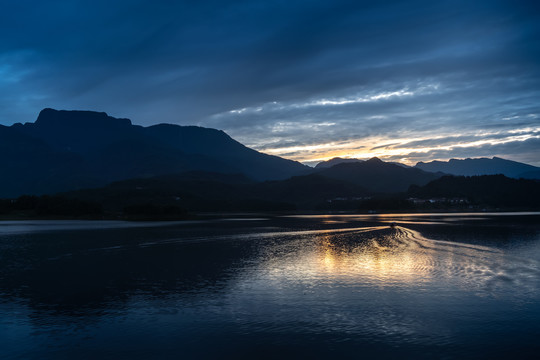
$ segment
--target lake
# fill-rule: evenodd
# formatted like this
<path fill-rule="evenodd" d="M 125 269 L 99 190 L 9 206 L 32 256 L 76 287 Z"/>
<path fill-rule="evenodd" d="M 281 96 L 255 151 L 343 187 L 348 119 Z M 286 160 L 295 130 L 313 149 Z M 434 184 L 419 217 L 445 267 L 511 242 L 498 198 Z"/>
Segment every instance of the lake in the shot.
<path fill-rule="evenodd" d="M 240 215 L 228 218 L 178 222 L 62 221 L 1 221 L 0 229 L 0 359 L 173 358 L 483 358 L 536 358 L 540 347 L 540 213 L 477 214 L 323 215 L 288 216 Z"/>

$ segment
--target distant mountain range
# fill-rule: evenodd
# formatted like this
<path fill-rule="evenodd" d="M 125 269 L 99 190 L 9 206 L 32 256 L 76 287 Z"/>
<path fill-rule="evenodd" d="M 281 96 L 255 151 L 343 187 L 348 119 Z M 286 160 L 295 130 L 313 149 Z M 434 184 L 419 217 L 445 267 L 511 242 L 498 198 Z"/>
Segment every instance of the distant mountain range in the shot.
<path fill-rule="evenodd" d="M 0 197 L 12 197 L 24 194 L 42 194 L 105 185 L 113 181 L 134 178 L 149 177 L 198 170 L 228 173 L 241 173 L 255 180 L 285 179 L 297 175 L 310 173 L 311 168 L 297 162 L 261 153 L 246 147 L 233 139 L 222 131 L 202 127 L 162 124 L 146 127 L 132 125 L 130 120 L 111 117 L 104 113 L 85 111 L 59 111 L 51 109 L 43 109 L 35 123 L 15 124 L 9 127 L 0 126 L 0 162 L 2 166 L 2 176 L 0 180 Z"/>
<path fill-rule="evenodd" d="M 508 177 L 515 178 L 519 178 L 540 179 L 540 168 L 530 165 L 496 157 L 490 158 L 470 158 L 462 160 L 456 159 L 451 159 L 448 161 L 434 161 L 425 163 L 421 161 L 414 166 L 425 171 L 436 172 L 442 172 L 447 174 L 467 176 L 489 175 L 502 174 Z"/>
<path fill-rule="evenodd" d="M 354 209 L 355 204 L 360 200 L 390 193 L 404 193 L 412 186 L 422 186 L 438 178 L 443 174 L 428 173 L 419 169 L 407 168 L 384 162 L 375 157 L 364 162 L 342 163 L 307 175 L 295 176 L 285 180 L 263 181 L 254 181 L 241 174 L 225 174 L 205 172 L 192 172 L 148 178 L 134 179 L 116 182 L 103 188 L 82 190 L 64 194 L 69 197 L 88 202 L 95 200 L 111 211 L 119 211 L 127 206 L 146 204 L 159 204 L 163 206 L 175 206 L 192 211 L 246 211 L 269 210 L 314 209 L 329 209 L 335 201 L 341 205 L 345 202 Z"/>
<path fill-rule="evenodd" d="M 443 175 L 442 173 L 433 173 L 424 171 L 420 169 L 405 167 L 395 164 L 384 162 L 377 158 L 373 158 L 365 161 L 349 162 L 340 162 L 333 166 L 328 168 L 323 168 L 316 173 L 322 176 L 352 183 L 361 186 L 371 193 L 387 193 L 407 191 L 410 185 L 424 185 L 431 181 L 436 179 Z"/>
<path fill-rule="evenodd" d="M 320 162 L 321 163 L 316 164 L 315 169 L 320 169 L 318 170 L 329 168 L 334 166 L 335 165 L 345 163 L 359 163 L 365 161 L 363 160 L 352 158 L 344 158 L 336 157 L 329 160 Z"/>
<path fill-rule="evenodd" d="M 413 167 L 428 172 L 449 174 L 452 175 L 469 176 L 492 175 L 501 174 L 513 178 L 540 179 L 540 167 L 530 165 L 496 157 L 490 158 L 483 158 L 451 159 L 448 161 L 419 162 Z M 314 169 L 322 169 L 329 168 L 342 163 L 359 163 L 365 160 L 350 158 L 341 158 L 337 157 L 329 160 L 318 163 Z M 403 167 L 410 167 L 406 165 L 394 162 L 388 162 Z"/>
<path fill-rule="evenodd" d="M 409 190 L 409 195 L 417 198 L 430 199 L 438 201 L 442 198 L 451 199 L 462 199 L 466 201 L 470 204 L 481 204 L 485 206 L 510 208 L 514 207 L 539 208 L 540 204 L 540 182 L 528 179 L 513 179 L 500 174 L 498 175 L 464 176 L 444 176 L 431 182 L 426 185 L 421 187 L 413 185 Z"/>
<path fill-rule="evenodd" d="M 202 127 L 162 124 L 146 127 L 132 125 L 130 120 L 111 117 L 104 113 L 85 111 L 60 111 L 44 108 L 35 123 L 0 126 L 0 160 L 3 172 L 0 181 L 0 198 L 14 198 L 24 194 L 39 195 L 63 192 L 86 201 L 96 200 L 113 208 L 151 202 L 193 209 L 229 210 L 254 209 L 314 208 L 335 200 L 351 200 L 397 193 L 405 194 L 411 188 L 423 187 L 447 174 L 466 175 L 503 174 L 509 177 L 535 177 L 540 168 L 499 158 L 455 160 L 444 162 L 419 163 L 414 167 L 383 161 L 377 158 L 366 160 L 334 158 L 311 168 L 294 161 L 264 154 L 248 148 L 233 139 L 222 131 Z"/>
<path fill-rule="evenodd" d="M 343 163 L 357 163 L 365 161 L 365 160 L 353 158 L 345 158 L 335 157 L 329 160 L 320 162 L 316 164 L 315 169 L 316 169 L 320 170 L 325 168 L 329 168 L 335 165 Z M 386 162 L 388 163 L 396 165 L 407 168 L 410 168 L 410 166 L 397 162 Z"/>
<path fill-rule="evenodd" d="M 269 210 L 290 210 L 298 208 L 309 209 L 315 208 L 331 199 L 343 197 L 354 198 L 368 195 L 367 191 L 360 186 L 314 174 L 294 177 L 285 180 L 256 182 L 240 174 L 223 174 L 199 171 L 140 179 L 134 179 L 116 182 L 102 188 L 80 190 L 62 194 L 68 197 L 90 202 L 95 201 L 101 204 L 107 209 L 114 211 L 120 211 L 127 206 L 150 203 L 171 206 L 175 206 L 192 211 L 246 211 Z"/>
<path fill-rule="evenodd" d="M 428 173 L 418 169 L 405 168 L 375 158 L 359 163 L 345 163 L 307 175 L 295 176 L 288 179 L 258 182 L 240 174 L 224 174 L 208 172 L 191 172 L 148 178 L 132 179 L 113 183 L 103 188 L 74 191 L 66 195 L 85 201 L 98 201 L 109 209 L 120 210 L 122 207 L 146 203 L 157 203 L 170 206 L 174 205 L 197 211 L 209 210 L 213 211 L 228 210 L 256 210 L 311 209 L 323 207 L 325 203 L 335 200 L 356 200 L 379 194 L 401 192 L 406 192 L 411 185 L 422 186 L 438 178 L 441 174 Z"/>

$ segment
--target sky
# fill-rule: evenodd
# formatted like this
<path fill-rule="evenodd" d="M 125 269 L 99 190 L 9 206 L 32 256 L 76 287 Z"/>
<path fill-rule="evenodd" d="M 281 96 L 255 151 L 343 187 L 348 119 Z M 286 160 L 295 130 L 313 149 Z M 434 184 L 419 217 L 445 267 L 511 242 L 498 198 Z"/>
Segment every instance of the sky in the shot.
<path fill-rule="evenodd" d="M 133 123 L 148 126 L 159 122 L 220 128 L 242 143 L 263 152 L 312 164 L 337 156 L 363 158 L 377 157 L 409 164 L 437 159 L 497 156 L 540 166 L 540 4 L 535 1 L 422 1 L 263 0 L 229 1 L 113 1 L 88 0 L 50 1 L 0 0 L 0 124 L 33 122 L 42 108 L 106 111 L 111 116 L 131 119 Z"/>

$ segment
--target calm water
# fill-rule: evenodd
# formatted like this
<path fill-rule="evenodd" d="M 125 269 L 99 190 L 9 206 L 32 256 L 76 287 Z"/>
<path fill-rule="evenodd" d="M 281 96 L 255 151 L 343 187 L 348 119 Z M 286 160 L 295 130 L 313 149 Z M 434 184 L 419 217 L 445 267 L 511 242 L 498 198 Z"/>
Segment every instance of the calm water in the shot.
<path fill-rule="evenodd" d="M 141 223 L 62 221 L 0 222 L 0 359 L 95 358 L 419 358 L 535 358 L 540 348 L 540 213 L 515 215 L 459 214 L 379 216 L 313 216 L 241 218 L 179 223 Z"/>

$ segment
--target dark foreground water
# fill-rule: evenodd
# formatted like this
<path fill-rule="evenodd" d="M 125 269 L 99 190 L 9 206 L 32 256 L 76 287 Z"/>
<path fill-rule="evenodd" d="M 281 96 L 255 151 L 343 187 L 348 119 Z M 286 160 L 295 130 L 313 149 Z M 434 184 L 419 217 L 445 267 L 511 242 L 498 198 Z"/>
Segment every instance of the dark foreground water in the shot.
<path fill-rule="evenodd" d="M 149 223 L 50 221 L 0 222 L 0 359 L 167 358 L 429 358 L 537 358 L 540 347 L 540 214 L 518 215 L 461 214 L 417 215 L 391 216 L 323 216 L 267 217 L 176 223 Z"/>

